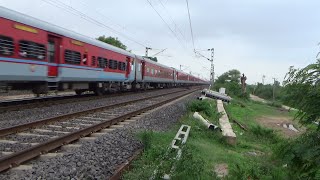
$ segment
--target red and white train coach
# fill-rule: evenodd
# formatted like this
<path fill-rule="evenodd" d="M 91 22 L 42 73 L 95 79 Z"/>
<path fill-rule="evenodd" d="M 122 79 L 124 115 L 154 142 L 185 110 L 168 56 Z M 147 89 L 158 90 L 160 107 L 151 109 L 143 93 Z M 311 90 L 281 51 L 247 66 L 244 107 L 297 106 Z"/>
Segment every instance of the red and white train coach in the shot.
<path fill-rule="evenodd" d="M 206 84 L 203 80 L 191 78 L 184 73 L 142 57 L 133 54 L 127 51 L 48 23 L 0 6 L 0 82 L 9 85 L 13 88 L 18 89 L 32 89 L 34 93 L 38 94 L 45 93 L 49 90 L 60 90 L 73 89 L 79 94 L 85 91 L 93 91 L 100 95 L 105 91 L 116 89 L 148 88 L 151 87 L 167 87 L 179 85 Z"/>

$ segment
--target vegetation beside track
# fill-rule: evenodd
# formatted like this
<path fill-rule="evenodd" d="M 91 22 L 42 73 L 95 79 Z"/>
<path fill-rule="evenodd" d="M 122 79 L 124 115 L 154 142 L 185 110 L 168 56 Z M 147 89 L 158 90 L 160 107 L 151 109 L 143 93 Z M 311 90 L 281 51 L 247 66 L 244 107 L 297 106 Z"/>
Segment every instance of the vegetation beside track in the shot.
<path fill-rule="evenodd" d="M 216 165 L 227 165 L 229 175 L 224 179 L 286 179 L 291 178 L 291 167 L 285 165 L 286 163 L 279 152 L 287 140 L 274 130 L 260 126 L 255 119 L 258 117 L 270 115 L 277 116 L 292 116 L 292 114 L 287 114 L 274 107 L 265 104 L 242 100 L 235 100 L 225 106 L 229 116 L 230 120 L 236 119 L 239 122 L 247 127 L 248 131 L 245 131 L 234 123 L 232 126 L 237 136 L 237 145 L 233 146 L 227 144 L 221 136 L 219 132 L 209 130 L 203 125 L 192 117 L 193 111 L 199 111 L 206 118 L 214 124 L 218 124 L 219 115 L 216 111 L 216 102 L 211 100 L 201 101 L 196 100 L 190 103 L 188 107 L 189 111 L 179 122 L 176 126 L 166 132 L 142 132 L 137 135 L 145 145 L 144 153 L 137 160 L 132 163 L 132 170 L 128 172 L 124 175 L 124 179 L 149 179 L 154 174 L 154 170 L 158 169 L 154 179 L 159 178 L 175 164 L 175 170 L 171 173 L 172 179 L 214 179 L 218 178 L 214 170 Z M 191 125 L 191 129 L 189 137 L 186 144 L 182 150 L 182 158 L 178 161 L 174 160 L 175 153 L 166 153 L 170 144 L 181 124 Z"/>

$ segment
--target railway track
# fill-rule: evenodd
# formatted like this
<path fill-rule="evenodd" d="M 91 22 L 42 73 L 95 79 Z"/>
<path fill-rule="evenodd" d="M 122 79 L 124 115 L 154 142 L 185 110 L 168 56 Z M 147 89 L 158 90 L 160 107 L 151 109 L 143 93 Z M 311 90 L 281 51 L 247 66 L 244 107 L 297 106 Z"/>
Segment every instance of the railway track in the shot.
<path fill-rule="evenodd" d="M 9 100 L 0 101 L 0 112 L 15 111 L 20 110 L 18 109 L 34 108 L 44 106 L 53 105 L 65 102 L 66 103 L 71 102 L 75 99 L 79 99 L 88 100 L 94 96 L 90 94 L 87 95 L 78 96 L 76 95 L 65 95 L 41 97 L 30 98 L 26 98 Z"/>
<path fill-rule="evenodd" d="M 84 137 L 89 136 L 94 133 L 103 133 L 102 130 L 123 121 L 130 123 L 130 118 L 155 108 L 198 90 L 197 88 L 192 90 L 184 90 L 160 94 L 150 97 L 143 98 L 111 105 L 99 107 L 84 111 L 78 112 L 41 120 L 4 129 L 0 129 L 0 148 L 1 152 L 0 163 L 0 172 L 19 165 L 40 155 L 47 153 L 60 147 L 73 142 Z"/>
<path fill-rule="evenodd" d="M 133 94 L 138 92 L 134 92 L 128 91 L 130 92 L 124 92 L 109 94 L 101 96 L 97 96 L 93 94 L 75 95 L 64 95 L 52 96 L 42 97 L 30 98 L 16 99 L 10 100 L 0 101 L 0 113 L 8 112 L 13 111 L 17 111 L 23 109 L 28 109 L 42 107 L 46 107 L 55 105 L 60 104 L 64 104 L 73 102 L 77 101 L 78 102 L 87 101 L 105 98 L 120 96 Z M 152 90 L 147 90 L 150 91 Z"/>

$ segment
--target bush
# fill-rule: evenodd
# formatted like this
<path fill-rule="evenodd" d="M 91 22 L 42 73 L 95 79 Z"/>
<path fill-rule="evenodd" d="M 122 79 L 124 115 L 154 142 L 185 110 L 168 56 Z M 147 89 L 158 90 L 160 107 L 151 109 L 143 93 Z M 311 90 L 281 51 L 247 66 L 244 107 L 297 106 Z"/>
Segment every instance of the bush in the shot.
<path fill-rule="evenodd" d="M 152 131 L 145 131 L 143 132 L 142 132 L 141 136 L 141 140 L 144 146 L 144 150 L 147 150 L 151 148 L 151 145 L 153 133 Z"/>
<path fill-rule="evenodd" d="M 210 117 L 214 117 L 216 113 L 216 112 L 215 108 L 216 109 L 215 103 L 213 103 L 213 100 L 211 104 L 210 101 L 211 100 L 198 101 L 198 100 L 196 101 L 192 101 L 188 106 L 188 110 L 192 112 L 201 112 L 205 114 L 206 116 Z"/>
<path fill-rule="evenodd" d="M 274 107 L 281 108 L 282 107 L 282 103 L 278 102 L 268 102 L 267 105 Z"/>
<path fill-rule="evenodd" d="M 274 143 L 278 142 L 279 140 L 279 136 L 275 133 L 273 129 L 266 128 L 262 127 L 259 125 L 252 127 L 251 130 L 252 133 L 259 138 L 267 139 Z"/>
<path fill-rule="evenodd" d="M 291 168 L 292 176 L 298 179 L 320 179 L 320 131 L 315 132 L 311 132 L 307 133 L 296 139 L 291 141 L 282 143 L 278 148 L 277 152 L 277 156 L 284 159 L 284 161 L 288 164 L 288 168 Z"/>
<path fill-rule="evenodd" d="M 201 159 L 194 156 L 195 152 L 192 151 L 193 148 L 186 145 L 182 150 L 182 154 L 181 159 L 176 162 L 175 171 L 172 177 L 172 179 L 201 179 L 201 174 L 203 173 L 204 169 L 204 161 Z"/>
<path fill-rule="evenodd" d="M 259 163 L 252 161 L 254 162 L 246 163 L 238 163 L 231 166 L 231 173 L 233 176 L 229 179 L 235 179 L 242 180 L 253 179 L 253 180 L 260 179 L 274 179 L 278 180 L 282 179 L 286 179 L 287 175 L 285 170 L 284 172 L 281 168 L 276 167 L 271 164 L 265 163 Z"/>

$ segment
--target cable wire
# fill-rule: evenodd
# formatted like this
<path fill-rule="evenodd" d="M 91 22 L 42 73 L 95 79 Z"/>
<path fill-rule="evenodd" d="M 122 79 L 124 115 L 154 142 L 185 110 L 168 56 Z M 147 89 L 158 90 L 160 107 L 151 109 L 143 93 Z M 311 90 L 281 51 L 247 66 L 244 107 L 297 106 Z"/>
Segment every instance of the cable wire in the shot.
<path fill-rule="evenodd" d="M 194 37 L 193 32 L 191 20 L 190 12 L 189 7 L 188 0 L 186 0 L 187 8 L 188 12 L 189 22 L 191 34 L 193 46 L 194 52 L 195 50 Z"/>
<path fill-rule="evenodd" d="M 178 31 L 185 41 L 186 42 L 188 41 L 186 39 L 182 32 L 173 19 L 169 12 L 163 4 L 161 0 L 157 0 L 159 1 L 161 5 L 167 13 L 170 19 L 174 25 L 175 27 Z"/>
<path fill-rule="evenodd" d="M 131 41 L 141 46 L 145 47 L 147 46 L 130 37 L 110 27 L 103 23 L 98 21 L 84 13 L 58 0 L 41 0 L 43 1 L 54 6 L 63 10 L 74 15 L 78 16 L 83 19 L 89 22 L 109 30 L 125 38 L 126 39 Z"/>
<path fill-rule="evenodd" d="M 147 0 L 149 4 L 152 8 L 157 14 L 165 24 L 174 36 L 178 41 L 181 46 L 188 52 L 187 48 L 181 43 L 181 41 L 174 31 L 172 29 L 170 26 L 164 19 L 161 15 L 155 8 L 150 1 L 151 0 Z"/>

